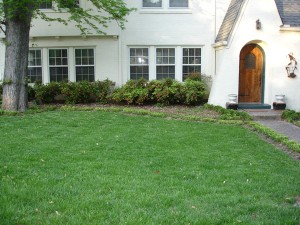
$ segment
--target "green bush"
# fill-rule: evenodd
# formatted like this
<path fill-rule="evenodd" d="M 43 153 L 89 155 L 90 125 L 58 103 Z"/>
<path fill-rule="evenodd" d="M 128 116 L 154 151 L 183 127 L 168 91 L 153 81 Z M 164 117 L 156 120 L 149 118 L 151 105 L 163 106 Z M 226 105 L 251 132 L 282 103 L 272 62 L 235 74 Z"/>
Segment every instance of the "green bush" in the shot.
<path fill-rule="evenodd" d="M 110 95 L 111 95 L 114 84 L 111 80 L 105 80 L 104 81 L 90 82 L 86 81 L 78 82 L 67 82 L 69 83 L 63 82 L 59 83 L 55 81 L 45 85 L 41 84 L 37 84 L 34 86 L 36 102 L 40 104 L 43 103 L 66 103 L 70 104 L 85 103 L 98 102 L 103 103 L 107 103 Z"/>
<path fill-rule="evenodd" d="M 188 79 L 184 82 L 183 87 L 183 92 L 185 96 L 184 97 L 184 103 L 187 105 L 195 105 L 200 104 L 204 102 L 204 97 L 206 94 L 206 85 L 202 82 L 198 80 L 194 80 Z"/>
<path fill-rule="evenodd" d="M 148 82 L 143 79 L 139 80 L 132 80 L 128 81 L 125 85 L 121 87 L 116 89 L 112 95 L 112 102 L 119 104 L 136 104 L 140 105 L 145 104 L 154 104 L 169 105 L 176 104 L 195 105 L 203 103 L 203 99 L 206 93 L 205 89 L 206 85 L 202 81 L 188 80 L 186 82 L 182 83 L 172 79 L 167 79 L 159 81 L 155 80 Z"/>
<path fill-rule="evenodd" d="M 184 102 L 184 94 L 182 91 L 183 84 L 178 82 L 178 81 L 170 79 L 166 79 L 156 83 L 156 86 L 153 93 L 152 92 L 152 97 L 155 101 L 157 103 L 165 105 L 178 104 L 183 104 Z"/>
<path fill-rule="evenodd" d="M 96 102 L 103 103 L 108 103 L 110 97 L 114 90 L 115 83 L 110 80 L 107 79 L 103 81 L 97 81 L 93 83 L 95 92 L 94 95 L 95 93 Z"/>
<path fill-rule="evenodd" d="M 136 104 L 141 105 L 147 103 L 149 100 L 149 95 L 147 87 L 147 81 L 143 79 L 139 79 L 141 80 L 129 80 L 126 84 L 121 87 L 116 89 L 112 94 L 111 100 L 115 103 L 120 104 Z"/>
<path fill-rule="evenodd" d="M 69 104 L 86 103 L 96 102 L 95 90 L 94 85 L 91 83 L 87 81 L 84 81 L 80 82 L 70 82 L 61 86 L 61 92 L 65 97 L 65 102 Z"/>
<path fill-rule="evenodd" d="M 38 104 L 47 103 L 45 104 L 52 103 L 63 102 L 66 100 L 62 99 L 57 99 L 59 98 L 57 97 L 62 95 L 61 88 L 62 90 L 61 86 L 65 85 L 65 83 L 52 82 L 50 83 L 45 85 L 41 84 L 37 84 L 34 86 L 35 92 L 35 99 Z"/>

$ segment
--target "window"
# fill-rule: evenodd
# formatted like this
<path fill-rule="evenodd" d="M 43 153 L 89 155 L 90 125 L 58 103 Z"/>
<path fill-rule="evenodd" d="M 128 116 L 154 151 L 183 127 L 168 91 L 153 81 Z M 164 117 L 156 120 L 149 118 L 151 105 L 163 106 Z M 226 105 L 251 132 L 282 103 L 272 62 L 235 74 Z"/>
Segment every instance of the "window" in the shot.
<path fill-rule="evenodd" d="M 183 8 L 184 6 L 184 8 L 188 7 L 188 0 L 169 0 L 169 6 L 172 7 L 179 7 L 177 8 L 181 7 Z"/>
<path fill-rule="evenodd" d="M 158 7 L 162 7 L 162 0 L 143 0 L 143 7 L 153 7 L 157 8 Z"/>
<path fill-rule="evenodd" d="M 52 0 L 43 0 L 41 4 L 39 5 L 39 9 L 52 9 L 53 5 L 52 7 Z"/>
<path fill-rule="evenodd" d="M 156 79 L 159 80 L 167 78 L 170 78 L 175 79 L 175 48 L 157 48 L 156 51 Z"/>
<path fill-rule="evenodd" d="M 130 79 L 133 80 L 137 80 L 141 78 L 143 78 L 147 80 L 149 80 L 149 57 L 148 48 L 130 48 Z"/>
<path fill-rule="evenodd" d="M 50 82 L 55 81 L 53 82 L 68 81 L 68 54 L 67 49 L 49 49 L 49 66 L 50 78 Z"/>
<path fill-rule="evenodd" d="M 78 8 L 80 3 L 80 1 L 78 0 L 62 0 L 62 1 L 58 3 L 58 7 L 61 8 Z"/>
<path fill-rule="evenodd" d="M 192 73 L 201 73 L 201 48 L 183 48 L 183 69 L 182 67 L 183 73 L 183 80 L 185 80 L 188 75 Z"/>
<path fill-rule="evenodd" d="M 42 65 L 41 50 L 29 50 L 28 59 L 28 68 L 27 73 L 30 84 L 31 83 L 38 81 L 42 81 Z"/>
<path fill-rule="evenodd" d="M 92 82 L 95 81 L 95 66 L 94 53 L 94 49 L 75 49 L 75 57 L 76 77 L 76 81 L 84 81 L 84 80 Z"/>
<path fill-rule="evenodd" d="M 252 53 L 248 54 L 247 54 L 245 58 L 245 69 L 255 69 L 256 65 L 256 56 Z"/>

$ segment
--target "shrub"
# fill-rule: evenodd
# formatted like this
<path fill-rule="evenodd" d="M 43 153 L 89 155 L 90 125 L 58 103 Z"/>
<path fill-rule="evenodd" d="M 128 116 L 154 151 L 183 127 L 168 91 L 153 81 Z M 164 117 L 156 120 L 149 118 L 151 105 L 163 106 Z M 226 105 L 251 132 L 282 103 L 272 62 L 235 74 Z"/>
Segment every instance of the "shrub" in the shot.
<path fill-rule="evenodd" d="M 147 81 L 143 79 L 139 79 L 141 80 L 129 80 L 126 84 L 121 87 L 116 89 L 113 93 L 111 98 L 113 102 L 117 103 L 118 104 L 122 103 L 131 104 L 136 104 L 140 105 L 144 104 L 149 101 L 149 95 L 147 87 Z"/>
<path fill-rule="evenodd" d="M 84 81 L 80 82 L 70 82 L 66 84 L 66 83 L 61 85 L 61 93 L 65 96 L 66 100 L 66 103 L 70 104 L 85 103 L 95 102 L 96 100 L 95 89 L 93 84 L 87 81 Z"/>
<path fill-rule="evenodd" d="M 63 82 L 59 83 L 55 81 L 45 85 L 41 84 L 37 84 L 34 86 L 35 94 L 35 98 L 38 104 L 45 103 L 66 103 L 70 104 L 85 103 L 98 102 L 103 103 L 107 103 L 108 99 L 112 92 L 114 84 L 111 80 L 105 80 L 104 81 L 90 82 L 86 81 L 76 82 L 68 82 L 70 83 Z"/>
<path fill-rule="evenodd" d="M 204 83 L 200 81 L 196 80 L 191 80 L 189 79 L 185 81 L 183 85 L 183 89 L 182 91 L 184 94 L 184 103 L 187 105 L 195 105 L 203 103 L 204 99 L 204 97 L 206 94 L 206 87 Z"/>
<path fill-rule="evenodd" d="M 60 100 L 59 99 L 57 100 L 55 99 L 56 97 L 61 95 L 61 86 L 65 84 L 64 83 L 52 82 L 50 83 L 45 85 L 41 84 L 37 84 L 34 86 L 35 92 L 35 97 L 36 101 L 38 104 L 47 103 L 51 103 L 64 102 L 64 99 Z"/>
<path fill-rule="evenodd" d="M 153 83 L 151 88 L 154 92 L 151 93 L 152 99 L 153 100 L 157 103 L 165 105 L 176 104 L 184 103 L 183 102 L 182 84 L 175 80 L 169 78 L 164 80 Z M 153 89 L 153 84 L 155 84 L 155 86 L 154 90 Z"/>
<path fill-rule="evenodd" d="M 108 103 L 109 99 L 109 98 L 113 92 L 115 84 L 110 80 L 107 79 L 103 81 L 97 81 L 93 83 L 95 92 L 96 102 L 103 103 Z"/>

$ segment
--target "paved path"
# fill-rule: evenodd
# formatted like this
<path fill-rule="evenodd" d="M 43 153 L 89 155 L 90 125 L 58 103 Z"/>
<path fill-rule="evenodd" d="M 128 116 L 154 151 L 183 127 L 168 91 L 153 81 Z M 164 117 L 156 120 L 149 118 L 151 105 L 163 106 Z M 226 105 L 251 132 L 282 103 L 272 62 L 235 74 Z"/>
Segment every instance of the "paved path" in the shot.
<path fill-rule="evenodd" d="M 300 143 L 300 127 L 298 127 L 290 123 L 284 121 L 272 120 L 257 120 L 257 122 L 278 132 L 286 136 L 291 140 L 292 140 L 296 141 Z"/>
<path fill-rule="evenodd" d="M 281 120 L 281 117 L 282 111 L 268 110 L 247 110 L 247 114 L 248 113 L 253 117 L 255 121 L 280 133 L 286 136 L 291 140 L 292 140 L 296 141 L 300 143 L 300 127 L 296 126 L 292 124 Z"/>

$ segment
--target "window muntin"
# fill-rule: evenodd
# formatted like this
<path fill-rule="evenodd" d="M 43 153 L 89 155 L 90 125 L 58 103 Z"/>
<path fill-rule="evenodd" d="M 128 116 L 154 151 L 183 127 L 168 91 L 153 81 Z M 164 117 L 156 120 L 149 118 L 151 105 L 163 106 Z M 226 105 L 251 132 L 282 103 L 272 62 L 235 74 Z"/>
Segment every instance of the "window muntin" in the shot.
<path fill-rule="evenodd" d="M 143 0 L 143 7 L 159 8 L 163 7 L 162 6 L 162 0 Z"/>
<path fill-rule="evenodd" d="M 167 78 L 175 79 L 175 48 L 156 48 L 156 79 L 159 80 Z"/>
<path fill-rule="evenodd" d="M 75 59 L 76 81 L 84 81 L 84 80 L 92 82 L 95 81 L 95 64 L 94 49 L 75 49 Z"/>
<path fill-rule="evenodd" d="M 183 75 L 182 74 L 183 82 L 187 77 L 187 76 L 193 73 L 199 73 L 200 76 L 201 70 L 201 48 L 183 48 L 183 65 L 182 69 Z"/>
<path fill-rule="evenodd" d="M 49 49 L 49 68 L 50 78 L 50 82 L 53 82 L 68 81 L 68 53 L 67 49 Z"/>
<path fill-rule="evenodd" d="M 149 49 L 147 48 L 130 48 L 130 79 L 133 80 L 137 80 L 141 78 L 143 78 L 147 80 L 149 80 Z"/>
<path fill-rule="evenodd" d="M 53 8 L 52 1 L 53 0 L 44 0 L 40 3 L 39 8 L 40 9 L 52 9 Z"/>
<path fill-rule="evenodd" d="M 169 0 L 169 7 L 180 8 L 187 8 L 189 6 L 188 1 L 189 0 Z"/>
<path fill-rule="evenodd" d="M 28 63 L 27 76 L 29 80 L 30 84 L 31 83 L 38 81 L 42 81 L 42 61 L 41 50 L 39 49 L 31 49 L 33 50 L 29 50 L 28 57 Z"/>

